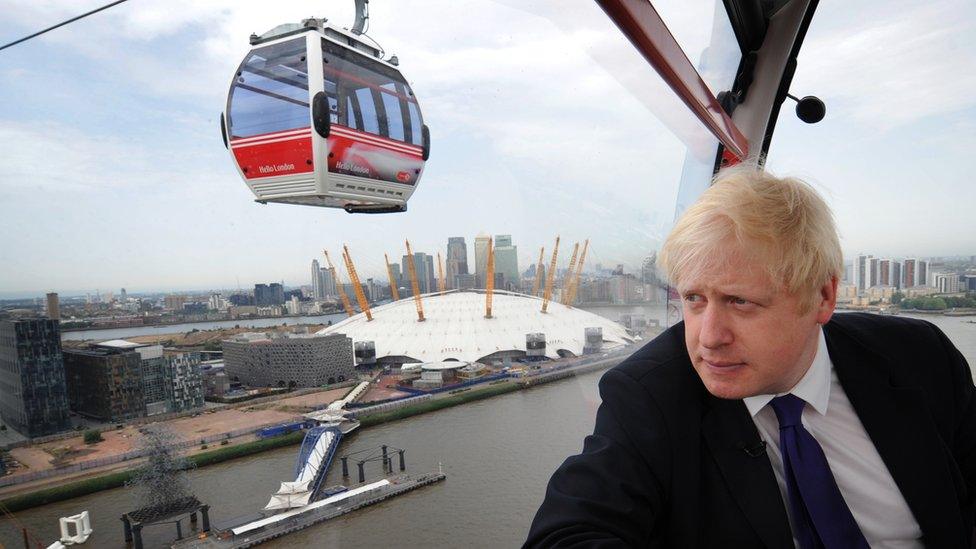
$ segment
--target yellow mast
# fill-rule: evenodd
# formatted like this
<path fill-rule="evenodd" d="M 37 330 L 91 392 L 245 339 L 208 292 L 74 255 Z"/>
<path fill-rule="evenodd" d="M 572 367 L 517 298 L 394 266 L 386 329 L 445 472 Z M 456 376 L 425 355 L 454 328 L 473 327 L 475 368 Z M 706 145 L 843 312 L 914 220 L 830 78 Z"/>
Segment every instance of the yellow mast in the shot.
<path fill-rule="evenodd" d="M 446 283 L 441 255 L 438 251 L 437 255 L 438 267 L 438 292 L 446 292 Z"/>
<path fill-rule="evenodd" d="M 340 278 L 338 272 L 331 261 L 328 251 L 324 250 L 325 257 L 345 310 L 350 317 L 354 316 L 355 312 L 351 305 Z"/>
<path fill-rule="evenodd" d="M 543 262 L 544 250 L 544 246 L 540 248 L 540 252 L 539 259 L 537 265 L 535 278 L 533 284 L 532 296 L 537 296 L 541 285 L 541 274 L 544 266 Z"/>
<path fill-rule="evenodd" d="M 408 259 L 407 264 L 408 269 L 411 280 L 412 289 L 418 316 L 418 321 L 425 321 L 423 310 L 422 301 L 420 295 L 419 286 L 416 273 L 416 269 L 411 248 L 408 240 L 406 240 L 407 255 Z"/>
<path fill-rule="evenodd" d="M 585 239 L 584 246 L 577 265 L 575 274 L 572 280 L 569 294 L 564 301 L 565 304 L 571 307 L 575 300 L 579 286 L 579 280 L 588 249 L 588 239 Z"/>
<path fill-rule="evenodd" d="M 485 318 L 492 318 L 492 305 L 494 286 L 494 263 L 493 240 L 490 236 L 489 238 L 488 247 L 488 252 L 486 272 L 486 313 Z"/>
<path fill-rule="evenodd" d="M 399 297 L 397 285 L 396 281 L 393 275 L 392 269 L 388 257 L 388 256 L 385 252 L 384 254 L 386 265 L 391 291 L 391 296 L 394 301 L 398 301 Z"/>
<path fill-rule="evenodd" d="M 561 296 L 561 303 L 566 306 L 566 299 L 568 296 L 572 282 L 573 275 L 575 271 L 576 262 L 578 257 L 579 246 L 578 242 L 575 243 L 569 266 L 563 280 Z"/>
<path fill-rule="evenodd" d="M 343 244 L 343 256 L 354 290 L 360 308 L 365 314 L 367 321 L 371 321 L 372 317 L 370 308 L 350 255 L 347 246 Z"/>
<path fill-rule="evenodd" d="M 541 311 L 545 313 L 547 312 L 548 304 L 552 294 L 552 289 L 557 258 L 559 242 L 559 236 L 557 236 L 546 280 L 543 298 L 543 302 Z"/>

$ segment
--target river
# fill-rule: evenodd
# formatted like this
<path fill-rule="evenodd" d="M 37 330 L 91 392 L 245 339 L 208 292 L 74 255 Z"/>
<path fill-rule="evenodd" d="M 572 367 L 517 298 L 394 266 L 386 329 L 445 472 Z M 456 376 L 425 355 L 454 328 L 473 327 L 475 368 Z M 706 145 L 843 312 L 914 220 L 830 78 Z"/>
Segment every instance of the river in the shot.
<path fill-rule="evenodd" d="M 283 317 L 252 319 L 241 319 L 165 325 L 83 330 L 62 332 L 62 340 L 88 340 L 103 341 L 137 336 L 184 333 L 194 330 L 210 330 L 226 328 L 232 328 L 236 326 L 259 328 L 284 325 L 307 324 L 326 324 L 330 322 L 335 323 L 347 317 L 345 312 L 325 315 L 294 317 Z"/>
<path fill-rule="evenodd" d="M 597 388 L 598 372 L 362 430 L 343 442 L 338 455 L 386 444 L 406 449 L 407 472 L 435 471 L 441 462 L 448 480 L 311 528 L 266 545 L 270 547 L 512 547 L 520 544 L 543 494 L 549 475 L 567 455 L 580 451 L 583 437 L 591 431 L 599 399 Z M 198 497 L 212 506 L 212 516 L 216 524 L 261 509 L 281 481 L 292 479 L 298 446 L 293 446 L 189 472 L 191 485 Z M 88 547 L 123 547 L 120 514 L 140 506 L 136 492 L 124 487 L 17 513 L 18 520 L 33 530 L 47 545 L 58 535 L 58 518 L 87 510 L 91 513 L 95 533 Z M 943 329 L 972 365 L 976 367 L 976 325 L 971 317 L 922 317 Z M 145 547 L 164 547 L 176 534 L 172 524 L 144 530 Z M 0 520 L 0 546 L 20 547 L 19 529 L 8 520 Z M 342 483 L 338 459 L 327 481 L 328 485 Z M 375 477 L 380 471 L 374 462 L 366 477 Z"/>

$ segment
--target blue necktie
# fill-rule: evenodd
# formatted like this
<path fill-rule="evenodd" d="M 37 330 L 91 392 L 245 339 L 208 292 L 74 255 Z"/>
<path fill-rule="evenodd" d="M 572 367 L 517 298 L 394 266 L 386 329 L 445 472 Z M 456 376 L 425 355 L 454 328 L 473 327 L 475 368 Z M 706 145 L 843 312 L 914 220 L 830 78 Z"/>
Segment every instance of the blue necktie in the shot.
<path fill-rule="evenodd" d="M 806 402 L 790 393 L 773 399 L 770 403 L 776 414 L 780 429 L 780 447 L 796 536 L 802 549 L 812 549 L 869 548 L 834 479 L 823 451 L 816 439 L 802 426 L 801 415 Z"/>

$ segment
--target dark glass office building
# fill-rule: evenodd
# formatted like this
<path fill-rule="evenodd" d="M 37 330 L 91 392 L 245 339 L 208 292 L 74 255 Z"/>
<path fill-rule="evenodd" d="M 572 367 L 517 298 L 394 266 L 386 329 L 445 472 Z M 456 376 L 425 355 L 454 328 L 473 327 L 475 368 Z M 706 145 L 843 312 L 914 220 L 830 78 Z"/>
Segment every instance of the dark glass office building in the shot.
<path fill-rule="evenodd" d="M 69 350 L 64 352 L 64 369 L 71 409 L 79 414 L 105 421 L 119 421 L 146 416 L 146 407 L 142 382 L 141 359 L 139 354 L 132 350 L 105 348 L 95 348 L 87 350 Z"/>
<path fill-rule="evenodd" d="M 5 424 L 27 437 L 39 437 L 70 429 L 69 409 L 58 320 L 37 318 L 17 320 L 0 320 L 0 416 Z"/>

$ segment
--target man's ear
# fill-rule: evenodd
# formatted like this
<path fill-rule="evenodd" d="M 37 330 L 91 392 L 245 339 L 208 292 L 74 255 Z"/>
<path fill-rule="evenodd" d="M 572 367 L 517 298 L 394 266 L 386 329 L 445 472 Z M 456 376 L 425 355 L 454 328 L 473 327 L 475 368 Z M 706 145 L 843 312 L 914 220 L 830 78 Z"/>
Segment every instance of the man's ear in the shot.
<path fill-rule="evenodd" d="M 829 281 L 825 282 L 821 287 L 818 293 L 816 304 L 816 317 L 817 323 L 823 325 L 827 323 L 833 315 L 836 305 L 838 282 L 837 276 L 832 276 Z"/>

